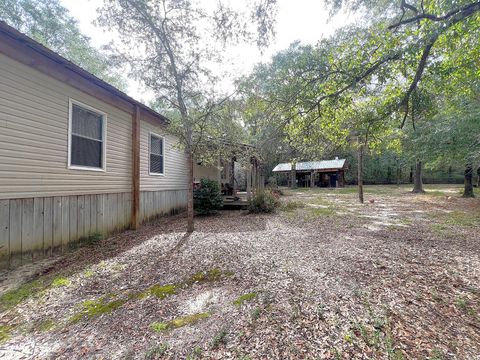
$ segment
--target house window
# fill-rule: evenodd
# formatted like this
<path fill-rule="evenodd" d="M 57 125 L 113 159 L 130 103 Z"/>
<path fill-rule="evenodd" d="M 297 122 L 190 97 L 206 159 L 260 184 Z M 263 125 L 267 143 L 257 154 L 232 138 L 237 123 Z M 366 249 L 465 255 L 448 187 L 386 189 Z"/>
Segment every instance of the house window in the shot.
<path fill-rule="evenodd" d="M 158 135 L 154 134 L 150 134 L 150 148 L 149 153 L 150 158 L 149 171 L 151 175 L 164 175 L 164 138 Z"/>
<path fill-rule="evenodd" d="M 90 107 L 74 101 L 70 101 L 69 154 L 69 168 L 101 171 L 105 169 L 105 130 L 106 114 L 98 111 Z"/>

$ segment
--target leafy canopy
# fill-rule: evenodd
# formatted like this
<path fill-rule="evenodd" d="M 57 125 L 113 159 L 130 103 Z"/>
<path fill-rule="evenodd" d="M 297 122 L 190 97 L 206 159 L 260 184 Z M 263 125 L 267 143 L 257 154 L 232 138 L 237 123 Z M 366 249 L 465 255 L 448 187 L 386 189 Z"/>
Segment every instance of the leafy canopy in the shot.
<path fill-rule="evenodd" d="M 115 68 L 107 53 L 97 49 L 91 45 L 90 39 L 80 32 L 77 21 L 70 15 L 68 10 L 60 4 L 59 0 L 0 0 L 0 19 L 25 34 L 105 81 L 121 89 L 126 89 L 126 81 Z"/>

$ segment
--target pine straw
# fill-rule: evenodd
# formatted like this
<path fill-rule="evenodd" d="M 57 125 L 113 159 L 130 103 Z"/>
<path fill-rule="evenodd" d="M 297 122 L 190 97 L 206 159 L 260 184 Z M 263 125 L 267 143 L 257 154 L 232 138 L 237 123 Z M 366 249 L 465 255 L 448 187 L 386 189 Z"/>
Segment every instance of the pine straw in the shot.
<path fill-rule="evenodd" d="M 480 213 L 480 200 L 438 196 L 412 196 L 403 187 L 371 187 L 365 205 L 357 205 L 355 193 L 328 190 L 293 192 L 287 200 L 302 201 L 306 204 L 328 206 L 330 213 L 315 212 L 315 205 L 271 215 L 249 215 L 239 212 L 223 212 L 217 216 L 197 218 L 195 232 L 188 237 L 183 233 L 184 221 L 181 217 L 165 218 L 144 227 L 138 233 L 128 232 L 117 235 L 95 246 L 80 249 L 45 269 L 40 277 L 68 276 L 69 286 L 51 287 L 0 315 L 8 337 L 1 346 L 0 354 L 10 358 L 143 358 L 148 354 L 161 358 L 254 359 L 279 358 L 361 359 L 442 358 L 474 359 L 480 357 L 480 222 L 468 217 Z M 99 314 L 76 322 L 69 321 L 81 308 L 85 301 L 119 305 Z M 210 315 L 190 324 L 164 331 L 154 331 L 151 325 L 206 313 Z M 175 292 L 165 297 L 135 296 L 154 286 L 175 285 Z M 237 299 L 255 293 L 239 304 Z"/>

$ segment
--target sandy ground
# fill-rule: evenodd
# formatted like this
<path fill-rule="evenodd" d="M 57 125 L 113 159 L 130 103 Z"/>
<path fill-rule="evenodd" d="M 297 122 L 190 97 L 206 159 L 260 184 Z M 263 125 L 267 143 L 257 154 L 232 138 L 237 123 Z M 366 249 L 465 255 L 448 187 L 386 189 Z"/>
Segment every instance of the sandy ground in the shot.
<path fill-rule="evenodd" d="M 2 274 L 0 286 L 2 290 L 0 324 L 0 358 L 17 359 L 44 358 L 67 359 L 142 359 L 146 358 L 213 359 L 480 359 L 480 199 L 461 199 L 457 187 L 445 186 L 430 187 L 427 195 L 411 195 L 407 187 L 373 186 L 366 188 L 366 204 L 358 205 L 354 188 L 289 191 L 281 200 L 289 206 L 272 215 L 252 215 L 236 211 L 225 211 L 216 216 L 196 218 L 196 232 L 186 237 L 184 220 L 181 216 L 161 219 L 145 226 L 138 232 L 125 232 L 57 259 Z M 32 274 L 38 274 L 23 285 L 23 292 L 7 290 Z"/>

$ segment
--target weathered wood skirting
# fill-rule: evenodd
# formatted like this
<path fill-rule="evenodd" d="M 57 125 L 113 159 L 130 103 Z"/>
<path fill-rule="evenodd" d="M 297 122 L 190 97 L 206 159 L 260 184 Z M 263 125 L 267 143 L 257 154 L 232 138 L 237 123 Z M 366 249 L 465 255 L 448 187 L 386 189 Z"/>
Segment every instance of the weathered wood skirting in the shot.
<path fill-rule="evenodd" d="M 94 234 L 104 236 L 130 227 L 132 206 L 132 193 L 121 193 L 18 199 L 0 200 L 0 267 L 4 268 L 8 266 L 14 267 L 26 262 L 30 262 L 50 255 L 55 252 L 64 252 L 73 243 Z M 170 191 L 140 192 L 140 218 L 142 222 L 159 215 L 166 214 L 183 209 L 186 205 L 186 190 L 174 190 Z"/>
<path fill-rule="evenodd" d="M 159 215 L 168 215 L 183 209 L 186 208 L 187 200 L 187 190 L 170 190 L 168 191 L 142 191 L 140 194 L 140 222 L 145 222 Z"/>

